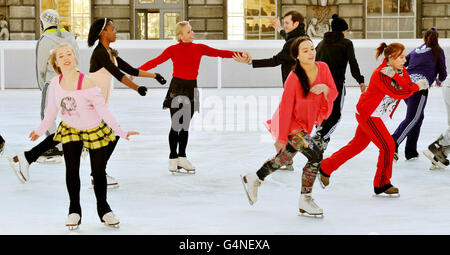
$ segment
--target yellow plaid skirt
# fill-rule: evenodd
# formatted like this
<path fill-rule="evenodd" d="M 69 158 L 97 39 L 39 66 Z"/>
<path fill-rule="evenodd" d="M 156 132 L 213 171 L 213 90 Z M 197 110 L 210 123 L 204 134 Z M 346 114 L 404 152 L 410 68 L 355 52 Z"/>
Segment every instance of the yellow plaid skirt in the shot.
<path fill-rule="evenodd" d="M 61 142 L 63 144 L 70 142 L 82 141 L 84 146 L 89 149 L 98 149 L 107 146 L 111 142 L 115 141 L 116 139 L 115 135 L 112 129 L 103 121 L 99 126 L 91 129 L 85 130 L 79 130 L 71 127 L 67 125 L 61 121 L 54 136 L 53 140 Z"/>

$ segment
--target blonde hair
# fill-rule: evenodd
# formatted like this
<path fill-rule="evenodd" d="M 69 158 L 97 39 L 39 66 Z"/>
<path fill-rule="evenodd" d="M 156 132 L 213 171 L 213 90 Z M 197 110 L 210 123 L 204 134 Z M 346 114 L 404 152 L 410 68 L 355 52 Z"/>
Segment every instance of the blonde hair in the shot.
<path fill-rule="evenodd" d="M 51 49 L 50 57 L 49 61 L 56 73 L 59 75 L 61 74 L 61 70 L 59 66 L 57 64 L 56 58 L 56 54 L 57 50 L 64 47 L 68 47 L 72 52 L 75 58 L 76 62 L 76 67 L 78 70 L 78 61 L 75 54 L 75 50 L 74 50 L 73 46 L 68 43 L 59 43 L 52 51 Z"/>
<path fill-rule="evenodd" d="M 181 41 L 181 37 L 183 28 L 187 25 L 189 25 L 189 22 L 187 21 L 181 21 L 176 24 L 176 37 L 178 41 Z"/>

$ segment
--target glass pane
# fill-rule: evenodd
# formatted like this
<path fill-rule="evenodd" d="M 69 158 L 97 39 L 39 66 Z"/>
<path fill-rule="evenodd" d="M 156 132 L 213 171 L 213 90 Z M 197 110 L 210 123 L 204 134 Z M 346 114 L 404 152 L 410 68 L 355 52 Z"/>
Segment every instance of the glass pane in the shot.
<path fill-rule="evenodd" d="M 367 19 L 367 31 L 381 31 L 381 19 L 375 19 L 371 18 L 373 19 Z"/>
<path fill-rule="evenodd" d="M 367 0 L 367 12 L 368 16 L 381 16 L 381 1 L 379 0 Z"/>
<path fill-rule="evenodd" d="M 261 16 L 276 16 L 275 11 L 275 0 L 261 0 Z"/>
<path fill-rule="evenodd" d="M 384 32 L 383 34 L 383 38 L 386 39 L 394 39 L 398 38 L 398 36 L 397 32 Z"/>
<path fill-rule="evenodd" d="M 398 31 L 398 19 L 394 18 L 387 18 L 383 19 L 383 31 Z"/>
<path fill-rule="evenodd" d="M 69 0 L 58 0 L 58 12 L 61 17 L 71 17 L 72 15 L 71 1 Z"/>
<path fill-rule="evenodd" d="M 415 38 L 414 33 L 415 32 L 400 32 L 399 34 L 399 38 L 412 39 L 414 39 Z"/>
<path fill-rule="evenodd" d="M 143 4 L 150 3 L 154 3 L 154 0 L 139 0 L 139 3 Z"/>
<path fill-rule="evenodd" d="M 160 37 L 160 17 L 159 19 L 160 13 L 158 12 L 154 13 L 148 13 L 147 16 L 148 23 L 147 24 L 148 34 L 147 39 L 159 39 Z"/>
<path fill-rule="evenodd" d="M 261 33 L 265 34 L 269 33 L 274 35 L 275 34 L 275 30 L 270 24 L 272 18 L 261 18 Z"/>
<path fill-rule="evenodd" d="M 41 0 L 41 12 L 42 12 L 48 9 L 52 9 L 56 10 L 57 8 L 56 0 Z"/>
<path fill-rule="evenodd" d="M 382 38 L 381 33 L 378 33 L 368 32 L 366 36 L 367 39 L 380 39 Z"/>
<path fill-rule="evenodd" d="M 414 19 L 412 18 L 403 18 L 399 19 L 399 30 L 402 31 L 413 31 L 414 29 Z"/>
<path fill-rule="evenodd" d="M 137 35 L 139 40 L 143 40 L 147 39 L 146 36 L 145 32 L 146 24 L 145 18 L 146 18 L 144 13 L 140 12 L 138 12 L 137 15 L 138 15 L 137 26 Z"/>
<path fill-rule="evenodd" d="M 72 25 L 71 18 L 65 17 L 60 17 L 60 22 L 59 27 L 62 28 L 66 29 L 67 31 L 72 32 Z"/>
<path fill-rule="evenodd" d="M 175 29 L 176 25 L 180 20 L 180 14 L 178 13 L 164 13 L 164 39 L 176 39 L 176 34 Z"/>
<path fill-rule="evenodd" d="M 403 16 L 414 16 L 414 10 L 413 1 L 411 0 L 400 0 L 400 15 Z"/>
<path fill-rule="evenodd" d="M 228 39 L 235 40 L 243 40 L 244 38 L 244 18 L 242 17 L 229 17 L 228 20 L 227 24 L 228 28 Z"/>
<path fill-rule="evenodd" d="M 164 0 L 163 2 L 167 4 L 174 4 L 179 3 L 179 0 Z"/>
<path fill-rule="evenodd" d="M 259 16 L 259 0 L 246 0 L 245 5 L 245 10 L 246 16 Z"/>
<path fill-rule="evenodd" d="M 246 34 L 245 39 L 248 40 L 259 40 L 259 35 L 257 34 Z"/>
<path fill-rule="evenodd" d="M 397 16 L 398 14 L 398 0 L 384 0 L 384 15 L 387 16 Z"/>
<path fill-rule="evenodd" d="M 87 40 L 87 36 L 89 32 L 90 24 L 90 18 L 82 18 L 74 17 L 73 19 L 72 28 L 73 26 L 73 31 L 72 31 L 74 35 L 77 40 Z"/>
<path fill-rule="evenodd" d="M 248 34 L 259 34 L 259 19 L 257 18 L 246 18 L 245 21 L 245 33 Z"/>

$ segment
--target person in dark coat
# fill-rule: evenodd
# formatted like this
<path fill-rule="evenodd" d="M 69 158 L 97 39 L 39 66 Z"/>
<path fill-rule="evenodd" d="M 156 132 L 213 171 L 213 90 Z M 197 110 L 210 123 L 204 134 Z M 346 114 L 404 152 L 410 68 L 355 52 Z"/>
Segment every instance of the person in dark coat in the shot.
<path fill-rule="evenodd" d="M 361 75 L 358 63 L 355 57 L 354 47 L 352 41 L 346 38 L 345 38 L 348 28 L 347 22 L 336 14 L 333 14 L 331 23 L 332 31 L 325 33 L 324 38 L 316 47 L 317 54 L 316 57 L 316 61 L 322 61 L 328 64 L 336 85 L 336 87 L 339 93 L 334 103 L 332 112 L 328 119 L 323 122 L 320 127 L 317 127 L 316 134 L 314 138 L 323 151 L 325 150 L 330 139 L 331 134 L 333 133 L 341 117 L 341 113 L 344 101 L 344 97 L 346 92 L 344 84 L 347 64 L 350 64 L 351 74 L 360 86 L 361 92 L 365 91 L 366 87 L 364 83 L 364 76 Z"/>

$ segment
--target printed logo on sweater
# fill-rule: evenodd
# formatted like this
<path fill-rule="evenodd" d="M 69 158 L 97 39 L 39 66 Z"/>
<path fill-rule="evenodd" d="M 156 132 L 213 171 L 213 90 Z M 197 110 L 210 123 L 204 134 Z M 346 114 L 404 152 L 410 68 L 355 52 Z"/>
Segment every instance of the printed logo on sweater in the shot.
<path fill-rule="evenodd" d="M 61 109 L 61 113 L 62 115 L 75 116 L 80 116 L 78 112 L 77 111 L 77 106 L 75 98 L 71 97 L 64 97 L 61 101 L 60 105 L 62 110 Z"/>

